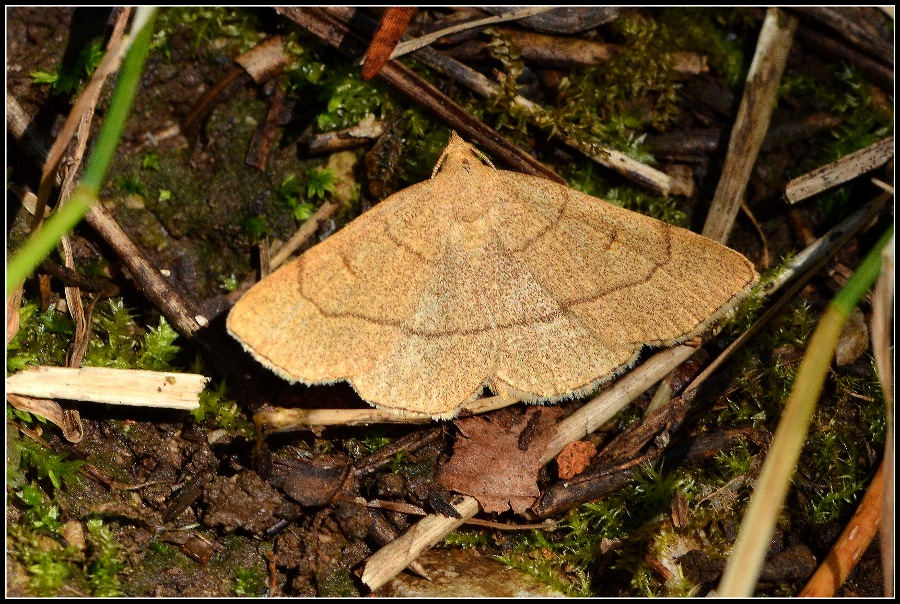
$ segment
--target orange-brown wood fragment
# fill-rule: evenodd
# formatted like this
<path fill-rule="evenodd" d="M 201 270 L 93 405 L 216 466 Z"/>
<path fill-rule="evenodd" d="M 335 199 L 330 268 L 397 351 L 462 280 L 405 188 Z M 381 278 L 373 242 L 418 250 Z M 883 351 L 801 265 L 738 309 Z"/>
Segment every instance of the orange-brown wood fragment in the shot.
<path fill-rule="evenodd" d="M 361 76 L 363 80 L 368 80 L 375 76 L 389 59 L 394 49 L 404 33 L 409 22 L 415 12 L 415 7 L 391 7 L 386 9 L 364 58 Z"/>

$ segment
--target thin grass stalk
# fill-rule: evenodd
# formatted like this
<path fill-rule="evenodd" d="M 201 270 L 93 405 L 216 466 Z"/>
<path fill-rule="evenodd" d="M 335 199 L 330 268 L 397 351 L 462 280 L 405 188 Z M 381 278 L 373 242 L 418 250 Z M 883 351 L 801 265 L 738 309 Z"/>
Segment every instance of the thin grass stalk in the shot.
<path fill-rule="evenodd" d="M 881 267 L 881 252 L 893 234 L 892 226 L 879 241 L 827 308 L 809 341 L 805 355 L 797 372 L 793 387 L 756 484 L 735 545 L 725 569 L 717 595 L 724 597 L 747 597 L 752 595 L 775 529 L 776 522 L 782 508 L 808 432 L 810 423 L 836 348 L 844 324 L 859 301 L 877 280 Z"/>
<path fill-rule="evenodd" d="M 109 109 L 99 132 L 94 150 L 87 164 L 81 181 L 72 194 L 70 200 L 44 222 L 12 257 L 7 267 L 6 289 L 7 295 L 29 275 L 34 271 L 38 264 L 52 252 L 65 234 L 71 231 L 84 217 L 98 198 L 99 192 L 115 154 L 137 90 L 139 86 L 145 61 L 149 53 L 156 11 L 151 8 L 152 14 L 138 14 L 135 19 L 136 32 L 128 52 L 123 61 L 117 85 L 112 98 Z"/>

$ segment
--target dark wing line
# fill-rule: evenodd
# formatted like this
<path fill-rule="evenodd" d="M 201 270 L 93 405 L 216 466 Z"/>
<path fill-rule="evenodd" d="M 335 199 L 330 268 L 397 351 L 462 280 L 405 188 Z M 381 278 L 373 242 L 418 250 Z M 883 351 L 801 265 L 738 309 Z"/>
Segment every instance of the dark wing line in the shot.
<path fill-rule="evenodd" d="M 560 310 L 546 313 L 524 320 L 510 321 L 499 324 L 467 329 L 429 330 L 418 330 L 403 326 L 406 320 L 395 320 L 385 319 L 359 312 L 347 311 L 340 312 L 326 311 L 302 290 L 302 272 L 301 276 L 301 294 L 308 302 L 314 306 L 321 315 L 328 318 L 350 318 L 369 322 L 377 325 L 397 328 L 405 334 L 426 338 L 437 338 L 460 335 L 477 335 L 493 329 L 505 329 L 552 322 L 575 307 L 594 302 L 602 297 L 614 292 L 641 285 L 650 280 L 654 274 L 664 266 L 671 254 L 671 243 L 670 226 L 661 222 L 666 236 L 667 252 L 665 260 L 657 262 L 646 277 L 627 284 L 615 286 L 577 298 L 559 303 Z"/>

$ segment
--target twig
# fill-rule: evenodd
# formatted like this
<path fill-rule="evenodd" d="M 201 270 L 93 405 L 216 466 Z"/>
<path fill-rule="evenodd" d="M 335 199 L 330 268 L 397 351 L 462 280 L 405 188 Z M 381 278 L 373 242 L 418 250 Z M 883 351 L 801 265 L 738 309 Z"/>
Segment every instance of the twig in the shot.
<path fill-rule="evenodd" d="M 402 424 L 428 424 L 434 421 L 431 415 L 407 410 L 369 408 L 363 409 L 314 409 L 292 408 L 276 408 L 256 413 L 255 419 L 258 426 L 267 433 L 307 429 L 316 429 L 326 426 L 351 426 L 383 423 Z M 461 410 L 461 415 L 471 415 L 483 413 L 516 404 L 517 400 L 498 395 L 478 399 L 465 405 Z"/>
<path fill-rule="evenodd" d="M 789 204 L 793 204 L 848 181 L 883 165 L 894 156 L 894 137 L 890 136 L 864 148 L 844 156 L 837 160 L 813 170 L 788 182 L 785 189 L 785 198 Z"/>
<path fill-rule="evenodd" d="M 617 381 L 614 386 L 588 402 L 577 411 L 560 422 L 557 427 L 557 434 L 548 446 L 541 460 L 542 465 L 548 463 L 570 442 L 584 438 L 595 431 L 637 397 L 662 379 L 673 369 L 689 358 L 697 349 L 683 344 L 656 354 Z"/>
<path fill-rule="evenodd" d="M 208 324 L 208 320 L 201 315 L 193 303 L 183 297 L 158 271 L 144 254 L 131 240 L 110 214 L 99 204 L 95 204 L 86 215 L 86 220 L 91 227 L 95 229 L 105 242 L 111 246 L 122 259 L 146 296 L 157 306 L 171 323 L 174 329 L 184 336 L 192 339 L 200 329 Z"/>
<path fill-rule="evenodd" d="M 362 498 L 357 498 L 357 501 L 370 508 L 368 513 L 371 520 L 370 529 L 370 536 L 381 546 L 385 546 L 394 540 L 398 535 L 400 531 L 390 522 L 383 515 L 377 508 L 379 506 L 369 506 L 367 502 Z M 408 569 L 428 580 L 431 580 L 424 568 L 418 561 L 415 560 L 409 563 Z"/>
<path fill-rule="evenodd" d="M 894 187 L 891 185 L 879 179 L 875 178 L 871 178 L 871 182 L 878 187 L 884 191 L 889 193 L 893 195 L 894 193 Z"/>
<path fill-rule="evenodd" d="M 522 19 L 552 10 L 553 7 L 530 7 L 486 18 L 478 19 L 449 27 L 397 44 L 389 59 L 395 59 L 429 45 L 443 37 L 470 29 L 508 21 Z"/>
<path fill-rule="evenodd" d="M 429 515 L 423 508 L 403 502 L 387 501 L 376 499 L 368 500 L 362 497 L 356 497 L 354 501 L 368 508 L 392 511 L 409 515 L 424 516 Z M 524 523 L 514 524 L 484 520 L 475 518 L 471 518 L 466 521 L 467 525 L 482 526 L 502 530 L 530 530 L 534 529 L 545 530 L 552 530 L 558 522 L 549 519 L 539 523 Z"/>
<path fill-rule="evenodd" d="M 266 433 L 278 432 L 332 425 L 351 426 L 384 423 L 396 423 L 405 424 L 428 423 L 432 421 L 429 415 L 410 412 L 399 413 L 395 411 L 379 409 L 313 409 L 291 408 L 277 408 L 272 410 L 262 411 L 255 415 L 255 420 L 258 426 Z"/>
<path fill-rule="evenodd" d="M 797 23 L 796 19 L 783 13 L 778 8 L 770 8 L 763 23 L 755 55 L 750 68 L 740 106 L 730 139 L 722 175 L 715 193 L 702 233 L 710 238 L 726 244 L 759 151 L 768 129 L 779 85 L 781 81 Z"/>
<path fill-rule="evenodd" d="M 503 35 L 509 36 L 521 52 L 522 58 L 532 63 L 564 69 L 597 65 L 612 58 L 623 49 L 621 45 L 590 39 L 559 35 L 552 35 L 499 26 L 496 30 Z M 706 57 L 690 52 L 672 52 L 673 71 L 685 75 L 694 75 L 708 71 Z M 467 60 L 488 58 L 488 50 L 485 43 L 473 41 L 465 45 L 448 50 L 448 54 L 458 59 Z"/>
<path fill-rule="evenodd" d="M 459 519 L 440 515 L 430 515 L 425 517 L 410 528 L 395 540 L 368 558 L 363 568 L 362 581 L 373 591 L 384 585 L 417 558 L 421 552 L 437 543 L 449 533 L 459 527 L 480 510 L 477 500 L 468 496 L 461 496 L 456 499 L 453 505 L 459 514 Z"/>
<path fill-rule="evenodd" d="M 307 139 L 300 141 L 298 145 L 302 153 L 309 155 L 320 155 L 329 154 L 344 150 L 355 148 L 369 143 L 373 140 L 379 138 L 386 130 L 385 122 L 374 119 L 374 115 L 370 114 L 366 118 L 356 125 L 346 129 L 312 135 Z"/>
<path fill-rule="evenodd" d="M 89 367 L 78 368 L 39 366 L 14 374 L 6 379 L 6 388 L 8 393 L 39 398 L 75 400 L 146 407 L 160 407 L 184 410 L 191 410 L 199 407 L 198 395 L 210 378 L 195 374 Z"/>
<path fill-rule="evenodd" d="M 872 57 L 883 62 L 886 67 L 893 67 L 894 48 L 891 42 L 880 37 L 875 27 L 866 27 L 867 19 L 863 18 L 862 11 L 876 9 L 857 7 L 818 7 L 809 6 L 791 9 L 799 15 L 824 26 L 829 30 L 847 42 L 853 48 L 857 48 Z"/>
<path fill-rule="evenodd" d="M 233 60 L 244 69 L 256 83 L 260 84 L 278 75 L 289 60 L 288 56 L 283 47 L 283 40 L 281 36 L 273 36 Z"/>
<path fill-rule="evenodd" d="M 43 220 L 43 210 L 54 184 L 53 174 L 59 165 L 69 143 L 84 115 L 91 112 L 96 104 L 100 89 L 108 76 L 118 70 L 122 59 L 124 27 L 131 10 L 126 8 L 117 21 L 103 58 L 73 106 L 61 131 L 49 151 L 43 170 L 37 194 L 37 211 L 34 216 L 33 229 Z"/>
<path fill-rule="evenodd" d="M 320 223 L 328 219 L 337 209 L 339 205 L 329 202 L 325 202 L 314 214 L 301 225 L 291 238 L 275 251 L 269 262 L 271 271 L 275 269 L 286 261 L 290 256 L 295 251 L 316 232 Z"/>
<path fill-rule="evenodd" d="M 767 268 L 771 265 L 771 260 L 769 251 L 768 240 L 762 227 L 758 221 L 747 203 L 742 199 L 741 204 L 741 208 L 746 216 L 750 221 L 756 231 L 759 238 L 762 249 L 757 265 L 763 268 Z"/>
<path fill-rule="evenodd" d="M 417 451 L 422 448 L 437 441 L 443 432 L 442 428 L 436 427 L 431 429 L 419 430 L 395 440 L 367 456 L 355 464 L 354 475 L 358 479 L 370 474 L 394 460 L 397 454 Z"/>
<path fill-rule="evenodd" d="M 798 254 L 790 261 L 782 272 L 777 275 L 770 281 L 761 285 L 760 290 L 761 294 L 767 296 L 793 278 L 799 272 L 810 270 L 814 266 L 816 271 L 820 268 L 854 235 L 875 217 L 886 201 L 890 199 L 892 195 L 887 193 L 882 193 L 877 196 Z"/>

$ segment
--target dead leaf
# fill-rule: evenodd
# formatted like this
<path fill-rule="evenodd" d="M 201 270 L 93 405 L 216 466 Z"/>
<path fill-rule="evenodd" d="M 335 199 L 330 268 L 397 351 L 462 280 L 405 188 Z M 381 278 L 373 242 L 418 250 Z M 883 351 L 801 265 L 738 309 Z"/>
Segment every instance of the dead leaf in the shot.
<path fill-rule="evenodd" d="M 543 453 L 556 431 L 556 422 L 563 411 L 558 407 L 530 407 L 521 416 L 509 411 L 455 421 L 461 433 L 450 461 L 440 468 L 437 477 L 439 483 L 450 490 L 475 497 L 485 512 L 504 512 L 511 508 L 517 513 L 523 514 L 540 496 L 537 479 Z M 519 447 L 525 431 L 530 432 L 527 449 L 523 450 Z"/>

